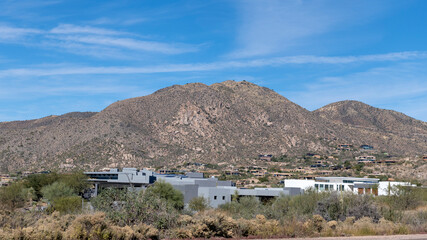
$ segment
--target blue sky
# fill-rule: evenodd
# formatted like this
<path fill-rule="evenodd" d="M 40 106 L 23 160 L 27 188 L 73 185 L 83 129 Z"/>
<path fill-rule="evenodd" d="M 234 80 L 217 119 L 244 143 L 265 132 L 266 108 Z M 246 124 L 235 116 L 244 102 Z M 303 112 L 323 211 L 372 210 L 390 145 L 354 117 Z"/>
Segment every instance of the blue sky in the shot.
<path fill-rule="evenodd" d="M 161 88 L 176 84 L 199 82 L 210 84 L 231 79 L 237 81 L 246 80 L 272 89 L 305 108 L 313 110 L 333 102 L 343 100 L 358 100 L 377 107 L 399 111 L 417 119 L 427 121 L 427 13 L 427 1 L 418 0 L 394 1 L 307 1 L 301 0 L 195 1 L 74 1 L 49 0 L 43 1 L 5 0 L 0 2 L 0 121 L 24 120 L 62 114 L 73 111 L 99 111 L 115 101 L 149 94 Z"/>

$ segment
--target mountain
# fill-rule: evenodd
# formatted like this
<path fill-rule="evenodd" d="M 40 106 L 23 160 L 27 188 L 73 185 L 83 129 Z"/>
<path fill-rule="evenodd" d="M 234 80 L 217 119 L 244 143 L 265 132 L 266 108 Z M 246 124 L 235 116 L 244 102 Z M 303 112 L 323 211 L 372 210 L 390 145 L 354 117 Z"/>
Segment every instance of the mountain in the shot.
<path fill-rule="evenodd" d="M 331 128 L 339 130 L 339 138 L 350 137 L 349 141 L 356 143 L 364 142 L 376 145 L 380 149 L 393 153 L 404 155 L 425 154 L 427 151 L 427 123 L 422 121 L 417 120 L 398 112 L 390 110 L 379 109 L 357 101 L 339 101 L 341 102 L 332 103 L 314 111 L 313 114 L 324 120 L 329 124 Z M 351 141 L 357 139 L 359 141 Z"/>
<path fill-rule="evenodd" d="M 167 87 L 147 96 L 129 99 L 117 102 L 98 113 L 71 113 L 60 116 L 51 116 L 35 120 L 0 123 L 0 171 L 51 169 L 75 166 L 86 169 L 102 168 L 108 166 L 121 166 L 175 165 L 191 162 L 215 163 L 222 162 L 246 162 L 256 159 L 258 154 L 291 155 L 304 154 L 308 152 L 328 153 L 334 150 L 337 144 L 344 143 L 358 145 L 369 144 L 380 150 L 402 155 L 413 155 L 427 153 L 427 124 L 394 111 L 378 109 L 359 102 L 349 101 L 334 103 L 312 112 L 308 111 L 271 90 L 248 82 L 225 81 L 211 85 L 196 83 Z"/>

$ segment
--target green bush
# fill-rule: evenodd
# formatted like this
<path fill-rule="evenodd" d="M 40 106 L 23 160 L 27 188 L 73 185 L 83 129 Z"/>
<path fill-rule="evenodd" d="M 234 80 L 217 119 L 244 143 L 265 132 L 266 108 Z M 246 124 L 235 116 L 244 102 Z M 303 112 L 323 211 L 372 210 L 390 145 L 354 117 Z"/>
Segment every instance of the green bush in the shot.
<path fill-rule="evenodd" d="M 92 215 L 86 215 L 80 216 L 73 221 L 71 225 L 64 234 L 65 239 L 111 239 L 113 235 L 111 229 L 107 223 L 105 219 L 105 215 L 101 213 L 97 213 Z"/>
<path fill-rule="evenodd" d="M 191 200 L 190 199 L 189 206 L 188 206 L 190 210 L 200 212 L 200 211 L 204 211 L 209 208 L 209 203 L 207 199 L 203 197 L 196 197 Z"/>
<path fill-rule="evenodd" d="M 82 198 L 78 196 L 68 196 L 66 197 L 60 197 L 53 200 L 52 205 L 54 210 L 58 211 L 63 214 L 66 213 L 76 213 L 80 211 L 82 207 Z"/>
<path fill-rule="evenodd" d="M 161 181 L 156 181 L 154 185 L 148 188 L 147 189 L 145 193 L 147 195 L 153 195 L 168 202 L 170 204 L 175 208 L 179 210 L 180 210 L 184 208 L 184 197 L 182 193 L 178 190 L 174 189 L 172 185 L 163 181 L 159 180 Z"/>
<path fill-rule="evenodd" d="M 41 190 L 43 187 L 51 184 L 57 181 L 60 177 L 58 174 L 54 173 L 50 173 L 48 174 L 34 174 L 27 177 L 24 181 L 25 187 L 34 189 L 36 197 L 35 200 L 39 199 L 43 196 Z"/>
<path fill-rule="evenodd" d="M 319 201 L 329 196 L 329 192 L 323 192 L 319 193 L 317 192 L 313 189 L 309 189 L 305 191 L 305 194 L 292 197 L 290 200 L 289 204 L 290 204 L 288 217 L 293 217 L 306 218 L 312 216 L 317 206 Z"/>
<path fill-rule="evenodd" d="M 61 182 L 71 188 L 74 193 L 77 194 L 83 193 L 85 189 L 86 189 L 90 186 L 86 181 L 88 177 L 81 172 L 76 172 L 69 174 L 59 174 L 55 173 L 43 174 L 35 174 L 31 175 L 24 179 L 24 184 L 26 188 L 30 188 L 34 189 L 35 193 L 35 201 L 43 197 L 42 189 L 47 186 L 52 184 L 56 182 Z"/>
<path fill-rule="evenodd" d="M 257 215 L 262 215 L 265 213 L 266 207 L 259 200 L 254 197 L 240 197 L 237 201 L 233 201 L 219 206 L 220 209 L 224 211 L 229 213 L 233 218 L 238 219 L 238 218 L 251 219 L 255 217 Z"/>
<path fill-rule="evenodd" d="M 60 180 L 60 181 L 64 183 L 72 189 L 73 189 L 74 193 L 75 193 L 79 194 L 84 192 L 88 187 L 89 189 L 89 185 L 87 181 L 88 178 L 87 175 L 86 175 L 81 172 L 73 172 L 75 173 L 61 175 Z"/>
<path fill-rule="evenodd" d="M 390 196 L 378 196 L 377 201 L 388 206 L 393 209 L 398 210 L 407 210 L 414 209 L 421 205 L 427 201 L 427 190 L 425 189 L 412 187 L 400 186 L 395 186 L 390 188 Z"/>
<path fill-rule="evenodd" d="M 133 225 L 143 223 L 155 226 L 159 229 L 163 229 L 172 227 L 176 224 L 179 212 L 171 202 L 166 200 L 155 194 L 140 193 L 136 192 L 116 189 L 104 189 L 98 196 L 91 201 L 93 206 L 98 210 L 106 213 L 108 218 L 120 225 Z"/>
<path fill-rule="evenodd" d="M 314 212 L 319 215 L 323 217 L 326 221 L 336 220 L 340 220 L 342 221 L 351 216 L 357 220 L 363 217 L 368 217 L 372 219 L 376 222 L 380 219 L 381 215 L 380 215 L 372 196 L 366 195 L 356 195 L 352 193 L 343 193 L 339 195 L 337 192 L 331 192 L 326 198 L 322 199 L 317 202 L 317 206 Z"/>
<path fill-rule="evenodd" d="M 9 185 L 10 186 L 0 188 L 0 206 L 5 209 L 12 210 L 22 207 L 30 200 L 34 197 L 34 193 L 33 189 L 29 188 L 25 188 L 25 185 L 21 182 L 16 182 Z"/>
<path fill-rule="evenodd" d="M 200 212 L 188 221 L 184 221 L 188 223 L 179 229 L 175 230 L 176 237 L 183 238 L 200 238 L 223 237 L 228 238 L 233 237 L 236 230 L 238 226 L 235 220 L 223 213 L 216 211 L 212 210 L 210 211 Z"/>
<path fill-rule="evenodd" d="M 51 202 L 59 198 L 68 197 L 75 195 L 75 193 L 72 188 L 69 187 L 69 186 L 62 182 L 55 182 L 51 184 L 46 186 L 45 186 L 41 189 L 42 195 L 43 197 Z"/>

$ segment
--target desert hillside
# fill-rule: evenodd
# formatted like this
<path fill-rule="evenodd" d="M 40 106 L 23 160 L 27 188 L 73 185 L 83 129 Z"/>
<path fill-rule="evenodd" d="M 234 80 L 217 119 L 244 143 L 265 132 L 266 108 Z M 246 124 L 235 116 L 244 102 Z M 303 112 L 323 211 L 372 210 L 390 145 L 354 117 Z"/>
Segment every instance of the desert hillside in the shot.
<path fill-rule="evenodd" d="M 0 123 L 0 171 L 12 171 L 30 169 L 51 169 L 77 166 L 82 168 L 91 169 L 109 166 L 119 166 L 175 165 L 187 162 L 202 162 L 207 163 L 248 161 L 257 158 L 258 154 L 286 155 L 290 156 L 309 152 L 328 153 L 335 150 L 337 144 L 352 144 L 356 146 L 368 144 L 379 150 L 402 156 L 426 154 L 427 150 L 427 123 L 416 120 L 398 112 L 380 109 L 356 101 L 346 101 L 333 103 L 312 112 L 308 111 L 271 90 L 248 82 L 225 81 L 208 86 L 200 83 L 177 85 L 162 89 L 150 95 L 116 102 L 99 113 L 71 113 L 60 116 L 52 116 L 35 120 Z"/>

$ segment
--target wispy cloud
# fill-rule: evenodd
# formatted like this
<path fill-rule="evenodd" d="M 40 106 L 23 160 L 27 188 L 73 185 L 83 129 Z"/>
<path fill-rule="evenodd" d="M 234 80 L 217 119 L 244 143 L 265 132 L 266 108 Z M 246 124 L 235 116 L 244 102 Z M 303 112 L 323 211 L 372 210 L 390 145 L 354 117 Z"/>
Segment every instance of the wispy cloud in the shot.
<path fill-rule="evenodd" d="M 122 32 L 116 31 L 102 28 L 98 28 L 89 26 L 78 26 L 70 24 L 61 24 L 56 27 L 50 30 L 50 33 L 59 34 L 81 34 L 102 35 L 120 35 L 124 33 Z"/>
<path fill-rule="evenodd" d="M 275 58 L 238 61 L 231 61 L 204 63 L 180 64 L 176 64 L 134 67 L 120 67 L 116 66 L 104 67 L 79 67 L 37 68 L 24 68 L 8 69 L 0 71 L 0 78 L 8 77 L 31 76 L 73 75 L 84 74 L 137 74 L 160 73 L 183 72 L 211 71 L 216 70 L 239 68 L 268 67 L 287 65 L 304 64 L 345 64 L 369 62 L 399 61 L 404 60 L 427 59 L 427 52 L 398 52 L 396 53 L 379 54 L 373 55 L 349 56 L 327 57 L 329 56 L 291 56 Z"/>
<path fill-rule="evenodd" d="M 61 24 L 56 27 L 49 30 L 44 30 L 40 29 L 12 27 L 4 25 L 0 25 L 0 39 L 3 43 L 22 44 L 31 47 L 46 48 L 58 51 L 66 51 L 73 54 L 84 55 L 99 57 L 103 57 L 107 56 L 116 59 L 122 59 L 142 52 L 166 54 L 179 54 L 199 51 L 199 45 L 179 43 L 168 43 L 151 40 L 141 40 L 144 36 L 103 28 L 88 26 L 83 26 L 68 24 Z M 28 37 L 27 41 L 15 41 L 18 40 L 24 40 L 24 37 Z"/>
<path fill-rule="evenodd" d="M 46 19 L 47 16 L 43 16 L 36 11 L 44 7 L 55 5 L 60 3 L 63 1 L 48 1 L 50 0 L 42 1 L 37 1 L 25 0 L 17 1 L 9 0 L 0 1 L 0 16 L 12 18 L 17 19 L 31 19 L 31 21 L 39 21 L 42 19 Z"/>
<path fill-rule="evenodd" d="M 316 40 L 312 37 L 338 30 L 343 26 L 347 26 L 359 24 L 365 22 L 373 16 L 382 11 L 385 7 L 377 3 L 358 1 L 310 1 L 290 0 L 286 1 L 274 0 L 268 1 L 240 1 L 238 5 L 240 12 L 241 23 L 237 32 L 236 50 L 230 53 L 229 56 L 237 58 L 253 57 L 258 56 L 281 53 L 301 45 L 305 46 L 316 45 Z"/>
<path fill-rule="evenodd" d="M 137 17 L 131 18 L 113 18 L 101 17 L 88 22 L 89 23 L 95 25 L 113 25 L 111 24 L 118 25 L 132 25 L 144 22 L 148 21 L 147 20 L 146 18 Z"/>
<path fill-rule="evenodd" d="M 77 85 L 72 83 L 72 81 L 64 81 L 61 83 L 49 84 L 42 86 L 33 86 L 30 88 L 15 86 L 3 86 L 0 90 L 0 99 L 6 100 L 17 99 L 21 100 L 24 99 L 33 99 L 39 97 L 62 96 L 94 95 L 103 95 L 118 94 L 130 97 L 141 96 L 149 94 L 153 92 L 153 90 L 147 89 L 142 89 L 139 87 L 131 85 L 121 85 L 117 83 L 100 83 L 98 82 L 86 84 L 81 84 Z"/>
<path fill-rule="evenodd" d="M 166 54 L 177 54 L 197 51 L 198 47 L 184 44 L 176 44 L 164 43 L 152 41 L 145 41 L 129 38 L 118 38 L 105 36 L 95 35 L 86 35 L 82 36 L 65 35 L 66 36 L 55 37 L 53 38 L 61 40 L 66 42 L 64 43 L 79 43 L 90 44 L 96 46 L 105 46 L 117 48 L 121 48 L 140 51 L 150 52 L 154 52 Z"/>
<path fill-rule="evenodd" d="M 21 38 L 28 35 L 39 34 L 43 32 L 43 31 L 37 29 L 29 28 L 21 28 L 8 26 L 4 25 L 0 25 L 0 40 L 15 40 L 19 38 Z"/>
<path fill-rule="evenodd" d="M 297 91 L 284 91 L 280 93 L 295 102 L 311 110 L 313 110 L 333 102 L 345 100 L 357 100 L 379 107 L 387 108 L 392 106 L 393 109 L 405 112 L 421 119 L 425 119 L 427 115 L 427 71 L 425 68 L 425 62 L 409 63 L 397 63 L 390 66 L 372 68 L 366 71 L 337 76 L 323 77 L 309 84 L 307 84 Z M 416 104 L 412 101 L 407 101 L 411 99 L 417 99 Z"/>

